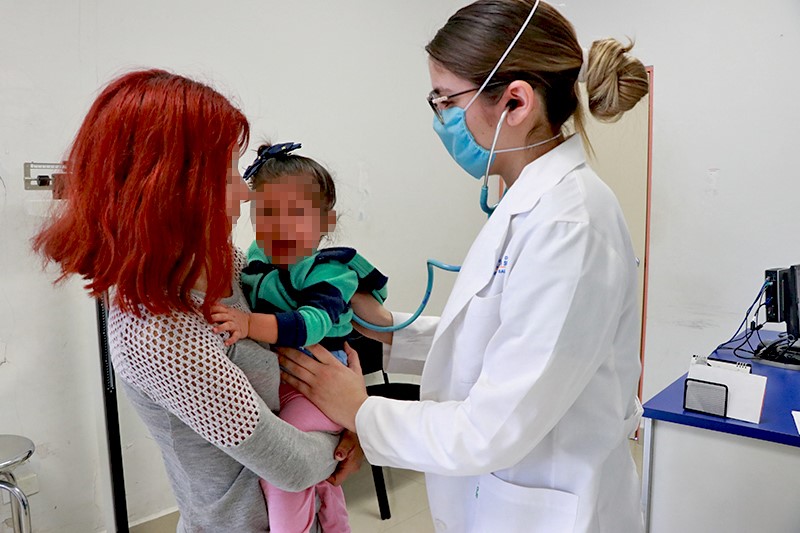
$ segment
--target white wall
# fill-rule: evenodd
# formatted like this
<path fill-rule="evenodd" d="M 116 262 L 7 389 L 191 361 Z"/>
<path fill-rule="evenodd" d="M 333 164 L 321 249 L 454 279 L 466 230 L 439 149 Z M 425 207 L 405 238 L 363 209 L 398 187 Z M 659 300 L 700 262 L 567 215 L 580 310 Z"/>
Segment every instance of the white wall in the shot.
<path fill-rule="evenodd" d="M 686 371 L 691 353 L 706 353 L 731 336 L 761 286 L 765 268 L 800 263 L 800 246 L 796 245 L 800 224 L 796 206 L 800 193 L 800 178 L 795 161 L 800 139 L 800 108 L 795 89 L 800 83 L 796 54 L 800 47 L 800 3 L 794 0 L 776 0 L 760 3 L 721 0 L 660 2 L 633 0 L 592 1 L 567 2 L 559 8 L 574 24 L 583 44 L 607 36 L 636 38 L 635 54 L 654 68 L 654 95 L 653 176 L 649 298 L 643 396 L 647 399 Z"/>
<path fill-rule="evenodd" d="M 22 190 L 22 164 L 26 161 L 59 161 L 98 88 L 118 73 L 140 66 L 159 66 L 205 79 L 239 102 L 252 123 L 254 144 L 262 138 L 303 141 L 305 153 L 329 165 L 337 175 L 341 199 L 337 243 L 357 246 L 392 278 L 389 306 L 410 311 L 421 297 L 427 256 L 458 263 L 483 220 L 477 208 L 478 185 L 455 168 L 431 131 L 431 115 L 423 99 L 429 89 L 423 46 L 461 1 L 330 2 L 210 1 L 137 2 L 74 0 L 27 2 L 0 0 L 0 174 L 5 182 L 0 211 L 0 433 L 26 434 L 40 446 L 29 468 L 39 476 L 41 492 L 32 498 L 36 531 L 83 532 L 103 529 L 104 488 L 96 481 L 101 474 L 96 426 L 100 392 L 92 305 L 76 280 L 57 290 L 51 288 L 52 274 L 42 273 L 26 244 L 40 222 L 25 210 L 36 194 Z M 684 372 L 690 354 L 706 352 L 732 332 L 758 289 L 765 267 L 800 263 L 800 253 L 792 246 L 800 221 L 792 209 L 800 190 L 793 159 L 800 137 L 796 51 L 800 49 L 800 5 L 794 0 L 776 0 L 762 4 L 726 1 L 581 0 L 557 5 L 575 23 L 581 42 L 608 35 L 637 38 L 636 54 L 655 68 L 653 196 L 645 399 Z M 159 512 L 167 490 L 161 480 L 148 487 L 145 472 L 160 460 L 123 404 L 129 499 L 134 520 Z M 439 309 L 453 279 L 440 274 L 431 311 Z"/>

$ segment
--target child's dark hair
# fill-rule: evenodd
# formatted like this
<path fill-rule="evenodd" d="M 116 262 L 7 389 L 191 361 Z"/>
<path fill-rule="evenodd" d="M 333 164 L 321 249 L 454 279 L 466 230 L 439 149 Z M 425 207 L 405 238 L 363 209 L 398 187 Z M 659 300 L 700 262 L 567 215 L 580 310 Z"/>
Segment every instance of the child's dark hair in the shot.
<path fill-rule="evenodd" d="M 303 175 L 310 176 L 319 188 L 319 198 L 314 198 L 314 203 L 325 212 L 331 212 L 336 202 L 336 194 L 334 182 L 330 174 L 322 165 L 310 158 L 289 153 L 285 153 L 271 158 L 264 162 L 256 173 L 252 176 L 250 186 L 254 190 L 265 184 L 273 182 L 284 176 L 294 175 L 299 176 Z M 271 148 L 271 144 L 262 144 L 257 151 L 259 157 Z"/>

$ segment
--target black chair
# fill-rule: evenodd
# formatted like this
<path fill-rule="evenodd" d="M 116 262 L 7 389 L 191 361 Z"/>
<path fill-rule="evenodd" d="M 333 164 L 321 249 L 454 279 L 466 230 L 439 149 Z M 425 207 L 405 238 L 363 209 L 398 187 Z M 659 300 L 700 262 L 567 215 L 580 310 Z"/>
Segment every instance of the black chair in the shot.
<path fill-rule="evenodd" d="M 367 395 L 384 397 L 399 400 L 418 401 L 420 397 L 420 386 L 412 383 L 396 383 L 390 382 L 388 376 L 383 368 L 383 347 L 381 343 L 360 335 L 354 331 L 353 336 L 348 342 L 358 352 L 363 374 L 366 376 L 380 371 L 384 382 L 367 386 Z M 385 520 L 391 518 L 391 515 L 382 467 L 371 465 L 381 519 Z"/>

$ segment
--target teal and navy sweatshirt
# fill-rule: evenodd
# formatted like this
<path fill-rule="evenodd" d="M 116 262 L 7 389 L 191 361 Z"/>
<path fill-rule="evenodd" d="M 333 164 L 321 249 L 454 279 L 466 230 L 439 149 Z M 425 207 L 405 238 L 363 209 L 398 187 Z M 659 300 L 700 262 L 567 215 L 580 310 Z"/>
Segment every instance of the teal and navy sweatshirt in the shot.
<path fill-rule="evenodd" d="M 342 350 L 345 340 L 352 330 L 351 320 L 353 315 L 349 302 L 356 291 L 369 292 L 382 304 L 386 298 L 388 279 L 352 248 L 341 247 L 327 248 L 286 268 L 275 266 L 257 243 L 253 242 L 247 253 L 248 264 L 241 274 L 241 284 L 251 309 L 255 312 L 275 315 L 278 323 L 278 346 L 301 347 L 320 343 L 329 350 Z"/>

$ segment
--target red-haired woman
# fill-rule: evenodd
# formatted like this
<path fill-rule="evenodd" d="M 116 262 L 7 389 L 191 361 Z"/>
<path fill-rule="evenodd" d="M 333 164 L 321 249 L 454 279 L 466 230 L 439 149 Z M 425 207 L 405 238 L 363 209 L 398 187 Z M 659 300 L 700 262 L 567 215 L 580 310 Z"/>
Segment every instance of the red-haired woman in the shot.
<path fill-rule="evenodd" d="M 126 393 L 160 447 L 181 514 L 179 532 L 268 532 L 268 515 L 258 481 L 260 477 L 285 490 L 302 490 L 328 478 L 337 483 L 359 464 L 360 457 L 351 434 L 337 448 L 337 437 L 321 433 L 304 433 L 283 422 L 271 412 L 278 409 L 279 370 L 276 357 L 249 339 L 225 348 L 226 334 L 214 334 L 208 320 L 210 306 L 217 301 L 242 310 L 248 310 L 237 280 L 245 258 L 231 246 L 230 231 L 244 186 L 237 170 L 238 156 L 249 140 L 248 120 L 227 99 L 206 85 L 160 70 L 130 72 L 109 84 L 94 102 L 75 138 L 67 160 L 66 205 L 34 239 L 34 249 L 61 266 L 62 278 L 77 273 L 85 278 L 92 296 L 110 291 L 109 339 L 112 361 Z M 347 458 L 334 476 L 335 458 Z"/>

